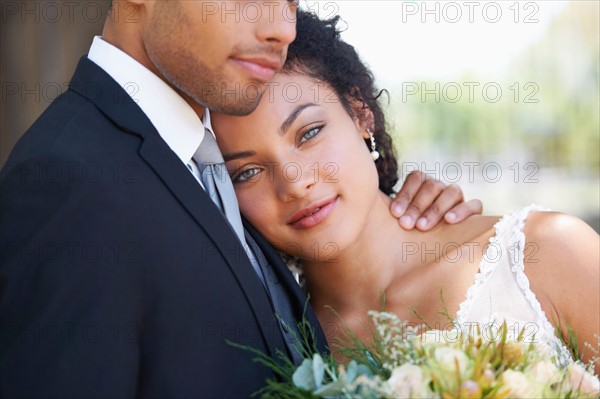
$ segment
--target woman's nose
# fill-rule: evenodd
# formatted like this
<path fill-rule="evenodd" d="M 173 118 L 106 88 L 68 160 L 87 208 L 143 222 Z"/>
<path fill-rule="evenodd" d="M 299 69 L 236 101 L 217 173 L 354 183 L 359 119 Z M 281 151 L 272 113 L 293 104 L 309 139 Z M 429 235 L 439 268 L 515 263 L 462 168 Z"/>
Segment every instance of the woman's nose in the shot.
<path fill-rule="evenodd" d="M 310 192 L 317 181 L 316 176 L 316 170 L 313 170 L 309 167 L 302 167 L 298 162 L 288 162 L 282 166 L 278 179 L 278 195 L 280 200 L 284 202 L 293 201 L 291 200 L 302 198 Z"/>

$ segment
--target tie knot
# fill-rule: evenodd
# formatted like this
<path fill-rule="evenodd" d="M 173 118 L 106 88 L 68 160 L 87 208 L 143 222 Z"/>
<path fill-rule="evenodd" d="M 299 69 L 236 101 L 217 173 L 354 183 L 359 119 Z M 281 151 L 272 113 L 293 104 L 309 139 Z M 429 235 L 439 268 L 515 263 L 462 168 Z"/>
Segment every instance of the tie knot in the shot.
<path fill-rule="evenodd" d="M 224 163 L 223 158 L 216 142 L 211 131 L 205 130 L 204 137 L 200 145 L 197 150 L 193 156 L 195 162 L 201 170 L 204 165 L 213 164 L 220 164 Z"/>

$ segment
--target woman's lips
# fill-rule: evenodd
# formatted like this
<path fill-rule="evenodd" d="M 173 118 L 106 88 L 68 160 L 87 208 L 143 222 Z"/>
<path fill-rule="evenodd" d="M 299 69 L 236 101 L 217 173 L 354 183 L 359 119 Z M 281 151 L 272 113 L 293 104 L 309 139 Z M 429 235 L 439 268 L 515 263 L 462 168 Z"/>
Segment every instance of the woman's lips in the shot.
<path fill-rule="evenodd" d="M 266 82 L 270 81 L 278 70 L 281 69 L 281 62 L 275 60 L 263 59 L 250 59 L 232 58 L 233 63 L 234 62 L 248 73 L 254 78 L 261 81 Z"/>
<path fill-rule="evenodd" d="M 302 229 L 308 229 L 316 226 L 323 222 L 336 206 L 338 199 L 337 195 L 323 200 L 317 201 L 305 208 L 304 208 L 291 217 L 288 223 L 295 228 Z"/>

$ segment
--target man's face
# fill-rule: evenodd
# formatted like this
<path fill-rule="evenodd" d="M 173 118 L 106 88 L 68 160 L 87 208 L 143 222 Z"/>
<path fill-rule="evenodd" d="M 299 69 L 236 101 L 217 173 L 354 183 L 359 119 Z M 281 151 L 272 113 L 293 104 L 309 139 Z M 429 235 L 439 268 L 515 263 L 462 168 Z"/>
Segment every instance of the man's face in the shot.
<path fill-rule="evenodd" d="M 212 110 L 235 115 L 247 115 L 255 109 L 268 82 L 284 63 L 288 45 L 294 40 L 296 32 L 296 3 L 289 1 L 242 1 L 161 0 L 152 3 L 148 10 L 148 22 L 144 29 L 143 44 L 152 63 L 169 83 L 200 104 Z"/>

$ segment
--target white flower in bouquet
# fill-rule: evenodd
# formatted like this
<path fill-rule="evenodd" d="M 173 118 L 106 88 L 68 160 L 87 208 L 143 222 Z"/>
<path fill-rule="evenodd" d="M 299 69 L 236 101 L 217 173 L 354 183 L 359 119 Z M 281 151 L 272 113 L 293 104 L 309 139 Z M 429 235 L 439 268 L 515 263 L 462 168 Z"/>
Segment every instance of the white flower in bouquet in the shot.
<path fill-rule="evenodd" d="M 547 360 L 544 360 L 537 362 L 528 370 L 528 374 L 536 381 L 545 383 L 550 385 L 558 383 L 562 380 L 560 371 L 551 361 Z"/>
<path fill-rule="evenodd" d="M 441 346 L 435 349 L 434 354 L 434 358 L 438 365 L 444 368 L 445 370 L 450 372 L 455 371 L 461 376 L 465 374 L 470 362 L 466 354 L 462 351 L 452 347 Z"/>
<path fill-rule="evenodd" d="M 510 391 L 509 398 L 543 398 L 543 385 L 539 382 L 530 380 L 523 372 L 512 370 L 507 370 L 501 374 L 501 380 L 506 388 Z"/>
<path fill-rule="evenodd" d="M 568 366 L 567 371 L 567 380 L 564 389 L 570 390 L 577 390 L 586 395 L 590 395 L 598 397 L 600 396 L 600 380 L 596 377 L 588 372 L 581 364 L 573 363 Z"/>
<path fill-rule="evenodd" d="M 393 393 L 395 398 L 433 398 L 436 396 L 429 387 L 432 378 L 420 367 L 412 364 L 403 364 L 402 366 L 395 368 L 386 383 L 390 388 Z"/>

